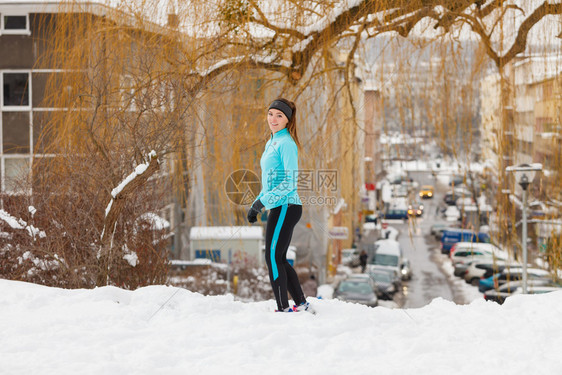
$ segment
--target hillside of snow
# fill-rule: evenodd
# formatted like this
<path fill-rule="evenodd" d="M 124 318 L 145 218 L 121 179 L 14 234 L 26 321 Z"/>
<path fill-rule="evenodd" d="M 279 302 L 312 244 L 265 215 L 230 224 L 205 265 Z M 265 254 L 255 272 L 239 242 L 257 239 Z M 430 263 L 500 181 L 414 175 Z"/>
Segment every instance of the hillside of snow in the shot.
<path fill-rule="evenodd" d="M 439 298 L 423 308 L 409 309 L 369 308 L 340 301 L 309 299 L 319 313 L 274 313 L 274 300 L 252 303 L 237 302 L 232 296 L 206 296 L 167 286 L 154 286 L 131 291 L 108 287 L 86 290 L 66 290 L 0 279 L 0 374 L 355 374 L 559 374 L 562 367 L 562 292 L 529 296 L 513 296 L 502 306 L 481 299 L 467 305 L 457 305 Z"/>

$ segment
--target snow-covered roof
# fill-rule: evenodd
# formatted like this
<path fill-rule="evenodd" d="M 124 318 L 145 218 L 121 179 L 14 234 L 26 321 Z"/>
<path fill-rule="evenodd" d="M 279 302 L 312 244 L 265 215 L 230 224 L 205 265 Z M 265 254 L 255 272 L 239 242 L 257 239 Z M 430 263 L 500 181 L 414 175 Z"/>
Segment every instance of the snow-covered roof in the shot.
<path fill-rule="evenodd" d="M 558 234 L 562 233 L 562 220 L 550 220 L 548 221 L 542 222 L 538 221 L 537 223 L 539 234 L 542 237 L 550 237 L 551 234 Z"/>
<path fill-rule="evenodd" d="M 210 239 L 215 240 L 229 240 L 252 239 L 263 239 L 263 228 L 260 226 L 201 226 L 197 227 L 192 227 L 190 231 L 190 240 L 206 240 Z"/>
<path fill-rule="evenodd" d="M 75 0 L 71 1 L 59 0 L 33 0 L 29 1 L 21 0 L 0 0 L 0 13 L 18 14 L 35 13 L 59 13 L 64 12 L 89 13 L 98 16 L 107 17 L 120 24 L 130 25 L 154 32 L 160 32 L 167 24 L 168 6 L 169 0 L 148 0 L 150 3 L 145 0 L 134 0 L 130 3 L 125 2 L 118 0 Z M 138 10 L 151 9 L 150 13 L 143 14 L 139 18 L 135 8 L 135 1 L 138 1 Z"/>

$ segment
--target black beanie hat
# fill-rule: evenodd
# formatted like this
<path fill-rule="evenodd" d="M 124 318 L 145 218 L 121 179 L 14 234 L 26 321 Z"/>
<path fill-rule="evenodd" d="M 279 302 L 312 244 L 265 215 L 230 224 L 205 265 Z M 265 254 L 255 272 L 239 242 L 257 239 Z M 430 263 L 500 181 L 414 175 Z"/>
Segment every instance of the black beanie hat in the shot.
<path fill-rule="evenodd" d="M 288 106 L 285 102 L 278 100 L 274 100 L 269 107 L 269 109 L 275 109 L 279 110 L 284 113 L 288 120 L 292 120 L 291 119 L 293 112 L 289 105 Z"/>

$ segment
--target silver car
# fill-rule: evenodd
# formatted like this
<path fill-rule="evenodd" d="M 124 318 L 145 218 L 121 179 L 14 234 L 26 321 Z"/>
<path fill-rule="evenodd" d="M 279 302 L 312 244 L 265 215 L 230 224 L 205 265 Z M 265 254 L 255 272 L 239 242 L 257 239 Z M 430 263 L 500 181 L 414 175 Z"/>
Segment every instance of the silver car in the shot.
<path fill-rule="evenodd" d="M 369 265 L 367 273 L 378 272 L 386 272 L 389 276 L 397 291 L 398 290 L 402 288 L 402 278 L 400 274 L 398 273 L 398 269 L 396 268 L 391 268 L 375 265 Z"/>
<path fill-rule="evenodd" d="M 378 298 L 374 287 L 372 281 L 357 277 L 343 280 L 340 282 L 334 292 L 334 298 L 344 301 L 353 303 L 362 304 L 370 307 L 374 307 L 378 305 Z"/>
<path fill-rule="evenodd" d="M 478 287 L 479 281 L 482 277 L 488 277 L 494 274 L 502 271 L 508 266 L 512 269 L 518 269 L 522 267 L 522 265 L 517 263 L 513 264 L 506 265 L 506 263 L 502 261 L 492 262 L 494 261 L 475 261 L 470 264 L 465 271 L 463 275 L 464 279 L 466 282 Z"/>
<path fill-rule="evenodd" d="M 369 276 L 374 280 L 376 286 L 376 290 L 377 296 L 381 299 L 392 300 L 397 290 L 395 285 L 389 273 L 384 271 L 373 271 L 369 272 Z"/>

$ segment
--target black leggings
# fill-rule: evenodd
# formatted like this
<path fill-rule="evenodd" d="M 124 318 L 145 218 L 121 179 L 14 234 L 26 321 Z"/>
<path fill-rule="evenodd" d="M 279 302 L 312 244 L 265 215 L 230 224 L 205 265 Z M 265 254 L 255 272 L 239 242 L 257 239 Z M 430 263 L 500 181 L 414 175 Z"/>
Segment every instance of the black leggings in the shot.
<path fill-rule="evenodd" d="M 306 302 L 297 274 L 286 258 L 287 251 L 292 237 L 294 227 L 300 219 L 302 214 L 302 205 L 286 204 L 270 210 L 267 221 L 265 253 L 267 265 L 269 269 L 269 274 L 270 280 L 279 310 L 289 307 L 287 292 L 289 292 L 297 305 Z"/>

